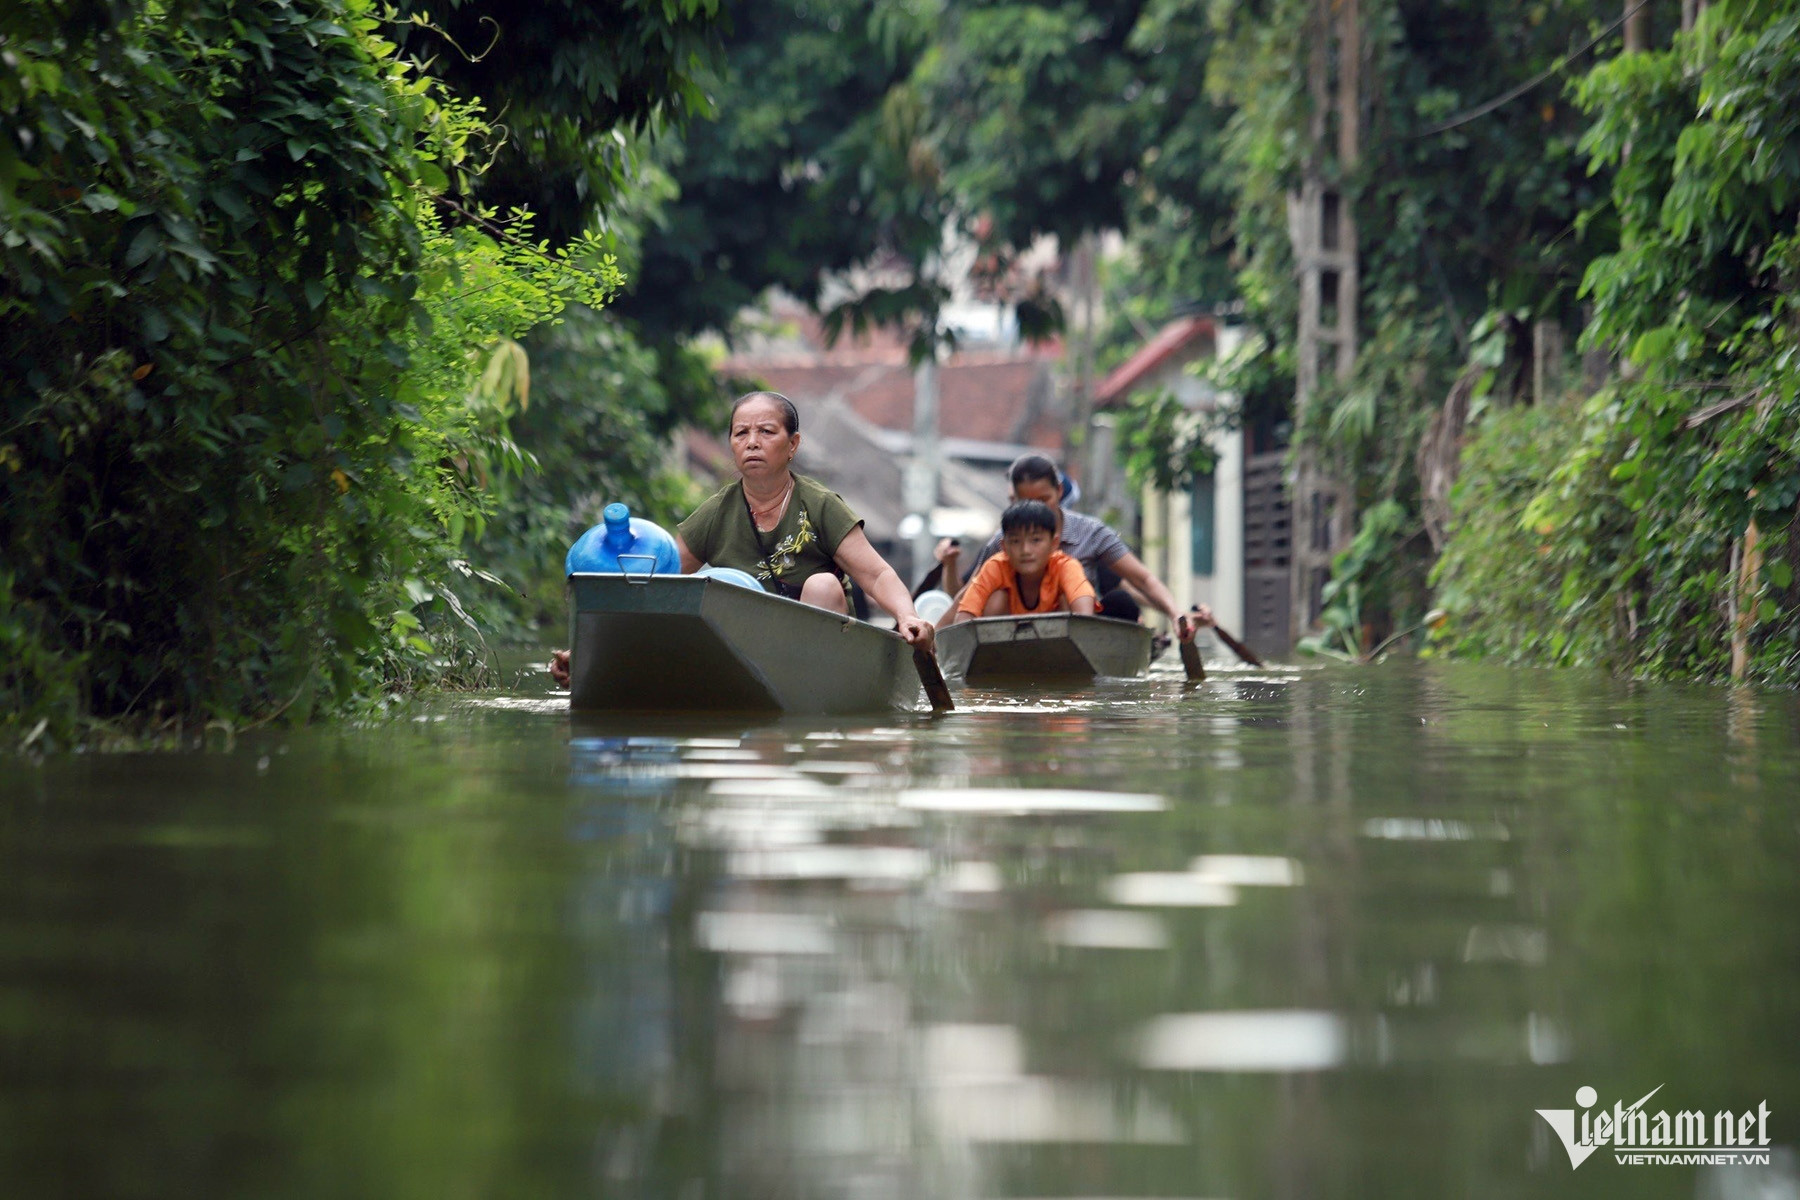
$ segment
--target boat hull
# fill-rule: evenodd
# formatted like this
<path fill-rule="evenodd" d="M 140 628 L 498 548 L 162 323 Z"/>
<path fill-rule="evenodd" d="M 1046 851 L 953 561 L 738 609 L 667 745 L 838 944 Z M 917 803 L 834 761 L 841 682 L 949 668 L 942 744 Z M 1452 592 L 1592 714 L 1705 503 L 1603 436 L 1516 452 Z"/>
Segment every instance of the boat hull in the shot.
<path fill-rule="evenodd" d="M 1099 676 L 1130 677 L 1144 673 L 1152 658 L 1152 632 L 1140 625 L 1113 619 L 1065 613 L 979 618 L 948 626 L 937 633 L 938 652 L 945 674 L 976 684 L 988 681 L 1083 681 Z"/>
<path fill-rule="evenodd" d="M 906 641 L 888 630 L 778 596 L 699 576 L 595 574 L 569 575 L 571 669 L 570 708 L 580 711 L 654 711 L 773 712 L 815 715 L 837 715 L 916 707 L 920 690 Z"/>

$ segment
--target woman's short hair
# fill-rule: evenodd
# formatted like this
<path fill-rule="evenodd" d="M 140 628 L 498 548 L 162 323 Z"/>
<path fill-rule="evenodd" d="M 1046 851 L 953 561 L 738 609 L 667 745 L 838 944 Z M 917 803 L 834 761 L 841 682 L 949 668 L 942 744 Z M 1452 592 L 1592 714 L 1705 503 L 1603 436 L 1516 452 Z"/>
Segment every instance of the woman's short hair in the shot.
<path fill-rule="evenodd" d="M 1014 486 L 1032 482 L 1048 482 L 1060 488 L 1062 484 L 1062 476 L 1054 462 L 1043 454 L 1028 453 L 1014 460 L 1008 471 L 1009 482 Z"/>
<path fill-rule="evenodd" d="M 782 421 L 787 433 L 791 435 L 798 432 L 799 424 L 799 415 L 796 407 L 790 399 L 780 393 L 772 391 L 754 391 L 742 395 L 733 402 L 728 423 L 735 420 L 736 413 L 746 403 L 755 399 L 763 398 L 775 401 L 782 415 Z"/>

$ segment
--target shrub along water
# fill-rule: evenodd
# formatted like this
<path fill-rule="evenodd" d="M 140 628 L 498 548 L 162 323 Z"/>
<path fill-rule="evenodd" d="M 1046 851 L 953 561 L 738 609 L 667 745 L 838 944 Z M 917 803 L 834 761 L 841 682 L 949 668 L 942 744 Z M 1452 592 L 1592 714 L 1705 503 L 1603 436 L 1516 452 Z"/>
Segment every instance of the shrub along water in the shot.
<path fill-rule="evenodd" d="M 1471 448 L 1453 502 L 1456 529 L 1435 574 L 1440 593 L 1457 616 L 1444 635 L 1457 651 L 1500 652 L 1528 661 L 1603 663 L 1625 671 L 1692 677 L 1743 676 L 1800 683 L 1800 558 L 1792 530 L 1800 486 L 1800 219 L 1800 14 L 1791 5 L 1725 0 L 1708 8 L 1667 51 L 1624 55 L 1595 69 L 1579 90 L 1593 123 L 1585 143 L 1597 168 L 1613 170 L 1612 203 L 1589 218 L 1618 224 L 1617 249 L 1591 263 L 1583 285 L 1596 317 L 1585 336 L 1589 347 L 1624 351 L 1628 376 L 1578 406 L 1492 420 Z"/>
<path fill-rule="evenodd" d="M 519 461 L 505 433 L 515 390 L 490 365 L 506 343 L 574 299 L 602 303 L 618 275 L 590 238 L 556 254 L 526 241 L 527 217 L 462 210 L 456 202 L 491 133 L 474 105 L 457 101 L 393 52 L 367 0 L 245 6 L 224 0 L 27 0 L 0 13 L 0 111 L 12 135 L 0 138 L 0 547 L 0 719 L 17 740 L 65 744 L 98 721 L 246 722 L 378 701 L 386 684 L 442 676 L 452 659 L 429 633 L 431 607 L 457 616 L 457 544 L 481 514 L 480 479 Z"/>

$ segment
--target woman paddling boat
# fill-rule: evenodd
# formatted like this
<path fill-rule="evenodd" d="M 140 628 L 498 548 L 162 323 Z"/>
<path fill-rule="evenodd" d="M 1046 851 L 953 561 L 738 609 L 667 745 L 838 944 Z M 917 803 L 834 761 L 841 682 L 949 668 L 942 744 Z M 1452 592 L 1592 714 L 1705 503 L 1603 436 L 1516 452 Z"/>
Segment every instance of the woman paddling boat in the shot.
<path fill-rule="evenodd" d="M 706 566 L 728 567 L 752 573 L 767 590 L 835 613 L 849 613 L 845 577 L 896 618 L 896 632 L 916 649 L 931 650 L 934 628 L 915 613 L 907 587 L 867 539 L 862 521 L 836 493 L 790 468 L 801 443 L 797 408 L 786 397 L 774 392 L 751 392 L 735 401 L 729 423 L 730 447 L 741 478 L 719 490 L 678 526 L 676 539 L 683 572 L 690 574 Z M 554 650 L 549 671 L 559 687 L 569 684 L 569 653 Z"/>

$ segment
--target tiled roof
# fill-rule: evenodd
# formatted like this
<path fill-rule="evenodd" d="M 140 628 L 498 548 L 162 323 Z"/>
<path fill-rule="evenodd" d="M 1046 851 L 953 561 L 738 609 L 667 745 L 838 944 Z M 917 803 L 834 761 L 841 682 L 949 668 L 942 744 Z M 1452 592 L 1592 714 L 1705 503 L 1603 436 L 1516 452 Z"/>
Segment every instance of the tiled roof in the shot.
<path fill-rule="evenodd" d="M 1170 322 L 1129 359 L 1114 370 L 1102 381 L 1095 393 L 1096 407 L 1107 407 L 1119 401 L 1150 375 L 1185 351 L 1190 351 L 1188 358 L 1201 350 L 1194 344 L 1202 339 L 1213 339 L 1216 330 L 1213 318 L 1205 316 L 1189 316 Z"/>
<path fill-rule="evenodd" d="M 1032 445 L 1060 453 L 1066 431 L 1058 417 L 1050 362 L 1034 358 L 958 356 L 939 369 L 940 436 L 971 441 Z M 869 423 L 895 432 L 912 432 L 914 377 L 906 363 L 822 364 L 790 364 L 746 361 L 730 364 L 731 373 L 758 380 L 793 399 L 802 412 L 803 432 L 808 407 L 840 401 Z"/>

